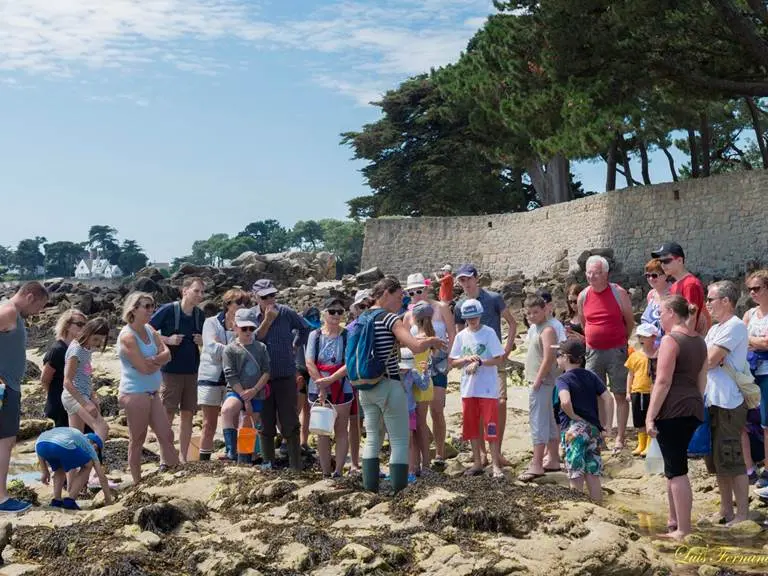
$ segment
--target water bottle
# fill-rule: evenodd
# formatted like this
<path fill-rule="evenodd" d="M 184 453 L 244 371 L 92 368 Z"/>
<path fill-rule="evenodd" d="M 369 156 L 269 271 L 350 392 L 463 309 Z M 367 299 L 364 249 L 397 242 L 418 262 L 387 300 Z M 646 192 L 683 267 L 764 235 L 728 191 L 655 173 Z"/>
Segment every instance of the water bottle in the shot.
<path fill-rule="evenodd" d="M 1 410 L 4 404 L 4 401 L 6 389 L 6 385 L 4 382 L 0 381 L 0 408 Z"/>
<path fill-rule="evenodd" d="M 657 440 L 654 436 L 651 441 L 645 460 L 645 466 L 647 474 L 664 474 L 664 464 L 662 454 Z"/>

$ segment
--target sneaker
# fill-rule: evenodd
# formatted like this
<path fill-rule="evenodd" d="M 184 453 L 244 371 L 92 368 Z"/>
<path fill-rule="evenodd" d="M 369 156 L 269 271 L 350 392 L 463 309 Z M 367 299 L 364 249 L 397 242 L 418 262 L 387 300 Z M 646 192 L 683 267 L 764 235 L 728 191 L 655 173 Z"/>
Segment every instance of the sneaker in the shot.
<path fill-rule="evenodd" d="M 162 473 L 166 472 L 168 469 L 169 468 L 168 465 L 163 463 L 162 465 L 161 463 L 158 469 L 159 472 Z"/>
<path fill-rule="evenodd" d="M 279 448 L 279 451 L 281 455 L 286 456 L 288 455 L 288 449 L 287 442 L 282 442 Z"/>
<path fill-rule="evenodd" d="M 301 449 L 302 455 L 307 456 L 314 455 L 316 451 L 307 444 L 303 444 L 302 446 L 301 444 Z"/>
<path fill-rule="evenodd" d="M 68 510 L 80 510 L 79 506 L 74 499 L 70 498 L 64 498 L 62 501 L 62 505 L 61 507 Z"/>
<path fill-rule="evenodd" d="M 751 485 L 755 485 L 758 480 L 758 476 L 757 471 L 753 469 L 748 475 L 749 483 Z"/>
<path fill-rule="evenodd" d="M 270 462 L 266 462 L 262 464 L 261 463 L 260 468 L 261 472 L 265 472 L 273 470 L 272 469 L 272 463 Z"/>
<path fill-rule="evenodd" d="M 52 499 L 50 503 L 50 505 L 51 507 L 60 508 L 62 507 L 62 500 L 58 499 Z"/>
<path fill-rule="evenodd" d="M 408 474 L 408 478 L 407 480 L 409 484 L 415 483 L 417 481 L 417 477 L 416 474 L 410 473 Z"/>
<path fill-rule="evenodd" d="M 755 494 L 759 497 L 763 499 L 768 499 L 768 486 L 763 487 L 755 489 Z"/>
<path fill-rule="evenodd" d="M 32 504 L 26 501 L 13 498 L 9 498 L 4 502 L 0 504 L 0 513 L 18 513 L 23 512 L 30 508 Z"/>

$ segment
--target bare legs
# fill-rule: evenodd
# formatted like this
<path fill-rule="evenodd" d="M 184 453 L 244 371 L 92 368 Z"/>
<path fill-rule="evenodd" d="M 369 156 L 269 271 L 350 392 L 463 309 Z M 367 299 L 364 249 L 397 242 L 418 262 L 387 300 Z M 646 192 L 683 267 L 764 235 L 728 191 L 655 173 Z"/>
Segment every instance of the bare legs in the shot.
<path fill-rule="evenodd" d="M 162 462 L 171 466 L 179 464 L 178 455 L 173 446 L 173 433 L 165 411 L 157 394 L 151 395 L 150 394 L 122 394 L 119 399 L 121 405 L 125 410 L 128 423 L 129 433 L 128 464 L 134 483 L 139 483 L 141 479 L 141 469 L 142 451 L 147 435 L 148 427 L 151 427 L 157 438 L 160 448 Z"/>
<path fill-rule="evenodd" d="M 436 458 L 440 460 L 445 460 L 446 424 L 444 410 L 446 392 L 445 388 L 433 386 L 434 394 L 430 407 L 435 445 Z"/>

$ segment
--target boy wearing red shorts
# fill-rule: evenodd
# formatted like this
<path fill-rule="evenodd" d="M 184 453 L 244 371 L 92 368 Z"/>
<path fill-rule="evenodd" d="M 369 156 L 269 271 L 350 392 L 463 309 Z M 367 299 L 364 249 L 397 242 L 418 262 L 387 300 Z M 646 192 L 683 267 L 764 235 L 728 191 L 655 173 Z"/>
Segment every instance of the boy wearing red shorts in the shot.
<path fill-rule="evenodd" d="M 449 357 L 451 368 L 462 368 L 461 387 L 463 422 L 463 439 L 471 441 L 473 456 L 473 466 L 464 473 L 468 475 L 479 475 L 484 473 L 482 457 L 483 438 L 488 441 L 491 453 L 494 477 L 504 477 L 501 462 L 501 439 L 498 434 L 498 407 L 499 391 L 497 367 L 504 363 L 504 349 L 495 331 L 481 323 L 483 308 L 478 300 L 468 299 L 461 305 L 461 316 L 466 324 L 465 328 L 457 334 Z"/>

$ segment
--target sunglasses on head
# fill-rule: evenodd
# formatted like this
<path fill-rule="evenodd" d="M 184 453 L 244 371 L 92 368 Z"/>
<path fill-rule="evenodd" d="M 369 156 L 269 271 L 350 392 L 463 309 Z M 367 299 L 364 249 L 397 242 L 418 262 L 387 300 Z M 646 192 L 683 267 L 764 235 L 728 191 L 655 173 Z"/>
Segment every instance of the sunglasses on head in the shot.
<path fill-rule="evenodd" d="M 416 290 L 409 290 L 407 293 L 409 296 L 422 295 L 424 291 L 423 289 L 418 289 Z"/>
<path fill-rule="evenodd" d="M 749 293 L 751 294 L 753 293 L 757 293 L 761 291 L 763 287 L 761 286 L 751 286 L 747 288 Z"/>
<path fill-rule="evenodd" d="M 137 309 L 141 309 L 142 308 L 146 310 L 150 310 L 154 309 L 155 306 L 154 303 L 145 303 L 137 306 Z"/>
<path fill-rule="evenodd" d="M 70 324 L 81 328 L 85 326 L 86 322 L 80 321 L 71 321 Z"/>
<path fill-rule="evenodd" d="M 249 299 L 241 297 L 226 303 L 227 306 L 234 304 L 241 306 L 249 303 Z"/>
<path fill-rule="evenodd" d="M 245 332 L 252 332 L 256 331 L 256 327 L 252 326 L 244 326 L 240 327 L 237 327 L 241 330 Z"/>
<path fill-rule="evenodd" d="M 357 305 L 357 308 L 361 310 L 366 310 L 370 307 L 368 306 L 370 305 L 361 303 Z"/>
<path fill-rule="evenodd" d="M 339 315 L 339 316 L 344 314 L 344 310 L 338 309 L 328 309 L 326 312 L 330 315 Z"/>
<path fill-rule="evenodd" d="M 660 274 L 656 273 L 645 273 L 645 278 L 648 279 L 655 279 L 659 278 Z"/>

